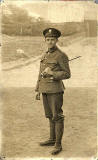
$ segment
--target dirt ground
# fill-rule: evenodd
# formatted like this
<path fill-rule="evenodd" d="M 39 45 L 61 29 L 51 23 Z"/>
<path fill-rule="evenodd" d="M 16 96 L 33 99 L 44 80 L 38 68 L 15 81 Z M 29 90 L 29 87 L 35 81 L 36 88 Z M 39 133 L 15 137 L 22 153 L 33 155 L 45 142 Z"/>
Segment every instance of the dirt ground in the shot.
<path fill-rule="evenodd" d="M 27 88 L 29 87 L 21 88 L 12 88 L 6 88 L 2 90 L 3 110 L 3 114 L 2 137 L 2 154 L 8 157 L 51 157 L 50 153 L 54 147 L 43 147 L 39 146 L 39 142 L 48 138 L 49 134 L 49 128 L 48 119 L 45 118 L 42 103 L 42 98 L 40 101 L 36 101 L 35 98 L 34 88 Z M 97 101 L 97 93 L 96 88 L 91 87 L 87 88 L 81 87 L 83 88 L 67 88 L 64 95 L 64 103 L 63 107 L 65 118 L 65 129 L 62 142 L 63 147 L 63 151 L 59 155 L 55 156 L 56 158 L 61 157 L 89 157 L 96 156 L 96 147 L 97 139 L 96 135 L 97 123 L 96 111 Z"/>
<path fill-rule="evenodd" d="M 9 41 L 6 42 L 7 37 L 3 37 L 5 42 L 2 44 L 5 44 L 3 49 L 3 61 L 2 68 L 5 69 L 2 74 L 3 79 L 1 79 L 4 88 L 2 90 L 2 96 L 1 98 L 3 103 L 2 108 L 3 115 L 2 128 L 2 153 L 5 157 L 24 158 L 31 157 L 29 158 L 40 157 L 51 157 L 50 153 L 54 147 L 40 147 L 38 142 L 45 140 L 49 137 L 49 126 L 48 119 L 45 118 L 43 106 L 42 101 L 36 101 L 35 98 L 34 88 L 38 76 L 39 64 L 39 59 L 35 60 L 38 56 L 43 51 L 44 43 L 42 42 L 40 47 L 39 44 L 43 39 L 36 37 L 36 42 L 33 36 L 31 41 L 30 37 L 17 37 L 16 40 L 20 42 L 16 46 L 11 43 L 15 43 L 13 37 L 8 37 Z M 62 50 L 67 53 L 70 59 L 77 56 L 82 56 L 81 58 L 75 61 L 70 62 L 70 66 L 72 75 L 70 79 L 63 84 L 67 87 L 64 96 L 64 103 L 63 107 L 65 118 L 65 129 L 62 142 L 63 147 L 63 151 L 59 155 L 55 156 L 56 158 L 63 157 L 61 158 L 80 157 L 91 157 L 96 156 L 97 140 L 97 76 L 97 70 L 96 66 L 97 62 L 96 47 L 96 38 L 77 37 L 71 41 L 71 37 L 68 37 L 69 40 L 67 46 L 66 44 L 65 38 L 61 39 L 59 44 Z M 26 54 L 28 51 L 30 58 L 27 60 L 22 59 L 19 57 L 17 58 L 18 54 L 15 59 L 16 51 L 18 48 L 23 49 Z M 14 69 L 10 69 L 11 65 L 14 66 Z M 33 51 L 33 45 L 36 48 Z M 13 61 L 19 58 L 19 61 Z M 29 44 L 30 45 L 29 50 L 28 48 Z M 32 45 L 33 41 L 35 43 Z M 23 66 L 20 64 L 23 63 Z M 18 69 L 16 66 L 17 63 Z M 30 63 L 28 62 L 30 59 Z M 39 46 L 39 48 L 36 47 Z"/>

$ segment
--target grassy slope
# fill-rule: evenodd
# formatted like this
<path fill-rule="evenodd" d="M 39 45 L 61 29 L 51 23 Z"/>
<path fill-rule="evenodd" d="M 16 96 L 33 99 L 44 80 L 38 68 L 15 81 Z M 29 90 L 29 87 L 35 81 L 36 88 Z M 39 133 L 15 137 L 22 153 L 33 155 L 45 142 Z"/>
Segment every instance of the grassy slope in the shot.
<path fill-rule="evenodd" d="M 3 43 L 2 52 L 2 60 L 3 62 L 7 62 L 17 60 L 23 56 L 19 54 L 18 54 L 16 50 L 19 49 L 20 49 L 24 50 L 25 54 L 29 56 L 27 57 L 31 57 L 40 55 L 45 51 L 46 47 L 44 42 L 44 38 L 42 37 L 22 36 L 23 37 L 19 36 L 11 36 L 3 35 L 2 38 Z M 61 46 L 65 46 L 71 43 L 71 41 L 80 36 L 82 34 L 75 34 L 77 35 L 67 36 L 69 37 L 64 37 L 60 38 L 60 40 L 59 45 Z M 23 58 L 25 58 L 24 55 Z"/>

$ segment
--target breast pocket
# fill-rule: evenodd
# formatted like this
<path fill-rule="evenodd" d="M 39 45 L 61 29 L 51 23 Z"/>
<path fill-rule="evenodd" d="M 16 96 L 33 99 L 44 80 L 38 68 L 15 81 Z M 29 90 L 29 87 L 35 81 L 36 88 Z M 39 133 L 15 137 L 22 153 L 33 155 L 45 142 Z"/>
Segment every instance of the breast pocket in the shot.
<path fill-rule="evenodd" d="M 55 60 L 50 60 L 52 61 L 47 61 L 47 66 L 51 68 L 51 70 L 55 70 L 58 66 L 57 61 Z"/>
<path fill-rule="evenodd" d="M 42 59 L 41 57 L 40 64 L 42 70 L 45 69 L 47 60 L 44 56 Z"/>

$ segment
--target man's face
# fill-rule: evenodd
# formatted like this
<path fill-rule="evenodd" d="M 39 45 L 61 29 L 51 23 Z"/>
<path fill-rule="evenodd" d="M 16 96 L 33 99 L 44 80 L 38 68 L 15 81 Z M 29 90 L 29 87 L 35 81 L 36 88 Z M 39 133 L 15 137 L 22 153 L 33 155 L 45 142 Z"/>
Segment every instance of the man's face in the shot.
<path fill-rule="evenodd" d="M 45 40 L 46 43 L 48 48 L 54 48 L 52 47 L 56 46 L 56 44 L 58 40 L 56 37 L 46 37 Z"/>

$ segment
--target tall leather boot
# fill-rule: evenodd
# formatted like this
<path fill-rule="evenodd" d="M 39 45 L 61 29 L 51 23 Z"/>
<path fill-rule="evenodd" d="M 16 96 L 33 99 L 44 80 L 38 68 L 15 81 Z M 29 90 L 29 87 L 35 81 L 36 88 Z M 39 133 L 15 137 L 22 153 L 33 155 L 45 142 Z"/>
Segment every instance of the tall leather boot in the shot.
<path fill-rule="evenodd" d="M 56 133 L 56 139 L 55 148 L 52 152 L 52 156 L 53 155 L 57 154 L 62 151 L 62 147 L 61 142 L 64 130 L 64 120 L 61 119 L 61 120 L 56 121 L 55 131 Z"/>
<path fill-rule="evenodd" d="M 55 122 L 51 119 L 49 119 L 50 131 L 50 138 L 49 139 L 45 141 L 40 143 L 40 146 L 54 146 L 55 144 L 56 139 L 55 130 Z"/>
<path fill-rule="evenodd" d="M 49 119 L 50 129 L 50 140 L 56 141 L 55 126 L 55 122 L 51 119 Z"/>

